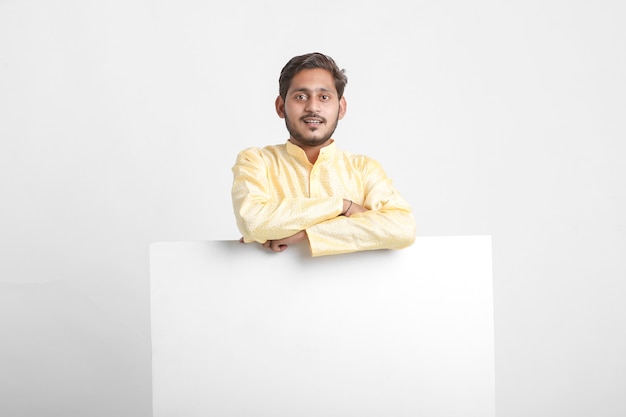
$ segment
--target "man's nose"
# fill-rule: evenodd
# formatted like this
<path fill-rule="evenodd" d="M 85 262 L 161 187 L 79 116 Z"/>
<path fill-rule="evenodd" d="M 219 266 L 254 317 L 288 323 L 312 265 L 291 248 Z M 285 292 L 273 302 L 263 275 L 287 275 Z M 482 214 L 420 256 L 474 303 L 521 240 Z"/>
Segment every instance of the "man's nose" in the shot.
<path fill-rule="evenodd" d="M 315 97 L 311 97 L 307 100 L 305 108 L 306 111 L 315 113 L 319 112 L 320 108 L 320 104 L 319 100 Z"/>

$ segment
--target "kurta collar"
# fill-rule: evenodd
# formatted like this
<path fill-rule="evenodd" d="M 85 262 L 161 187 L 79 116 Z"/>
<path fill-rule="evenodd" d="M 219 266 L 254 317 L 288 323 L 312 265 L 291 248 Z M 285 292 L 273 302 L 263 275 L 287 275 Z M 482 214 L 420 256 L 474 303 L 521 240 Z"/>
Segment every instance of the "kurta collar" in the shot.
<path fill-rule="evenodd" d="M 286 149 L 289 154 L 299 160 L 302 160 L 308 162 L 308 159 L 303 149 L 289 141 L 286 141 Z M 320 153 L 317 160 L 319 162 L 331 158 L 336 152 L 337 149 L 334 139 L 330 144 L 320 149 Z"/>

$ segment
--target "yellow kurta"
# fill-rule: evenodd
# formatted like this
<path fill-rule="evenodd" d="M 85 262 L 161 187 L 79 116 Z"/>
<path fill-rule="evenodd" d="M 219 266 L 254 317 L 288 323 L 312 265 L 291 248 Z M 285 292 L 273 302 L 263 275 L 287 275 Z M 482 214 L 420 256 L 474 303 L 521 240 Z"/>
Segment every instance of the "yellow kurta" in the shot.
<path fill-rule="evenodd" d="M 284 144 L 257 148 L 250 148 L 240 152 L 233 168 L 232 200 L 238 227 L 246 242 L 263 242 L 285 238 L 303 230 L 307 233 L 313 257 L 364 250 L 387 249 L 400 249 L 410 245 L 415 241 L 416 225 L 409 205 L 395 189 L 379 163 L 369 157 L 352 154 L 338 150 L 334 142 L 322 149 L 315 164 L 311 164 L 302 149 L 288 141 Z M 354 214 L 349 217 L 341 216 L 344 198 L 367 208 L 367 212 Z"/>

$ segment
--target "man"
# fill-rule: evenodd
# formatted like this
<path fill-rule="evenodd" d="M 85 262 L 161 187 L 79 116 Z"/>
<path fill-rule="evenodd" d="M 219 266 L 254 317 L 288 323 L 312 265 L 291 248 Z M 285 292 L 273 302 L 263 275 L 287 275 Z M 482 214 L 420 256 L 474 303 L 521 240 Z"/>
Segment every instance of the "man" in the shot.
<path fill-rule="evenodd" d="M 397 192 L 379 164 L 371 158 L 338 150 L 332 137 L 339 121 L 346 114 L 346 101 L 343 94 L 347 79 L 344 70 L 340 70 L 332 58 L 318 52 L 292 58 L 281 71 L 279 82 L 279 94 L 274 105 L 279 117 L 284 119 L 290 136 L 286 143 L 262 148 L 250 148 L 240 152 L 233 168 L 232 200 L 238 227 L 243 236 L 241 242 L 257 242 L 275 252 L 282 252 L 291 244 L 308 241 L 312 256 L 330 255 L 364 250 L 387 249 L 399 249 L 409 246 L 414 242 L 416 225 L 408 203 Z"/>

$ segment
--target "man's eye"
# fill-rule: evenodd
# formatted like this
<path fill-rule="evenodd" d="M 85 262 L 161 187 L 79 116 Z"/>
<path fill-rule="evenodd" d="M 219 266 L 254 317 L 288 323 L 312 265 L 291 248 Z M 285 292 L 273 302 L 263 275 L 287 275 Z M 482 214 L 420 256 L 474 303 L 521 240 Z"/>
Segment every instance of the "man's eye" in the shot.
<path fill-rule="evenodd" d="M 330 99 L 330 96 L 328 95 L 322 95 L 321 98 L 322 100 L 326 100 L 325 101 Z"/>
<path fill-rule="evenodd" d="M 301 94 L 297 95 L 295 98 L 298 100 L 306 100 L 307 97 L 305 96 L 307 95 Z"/>

